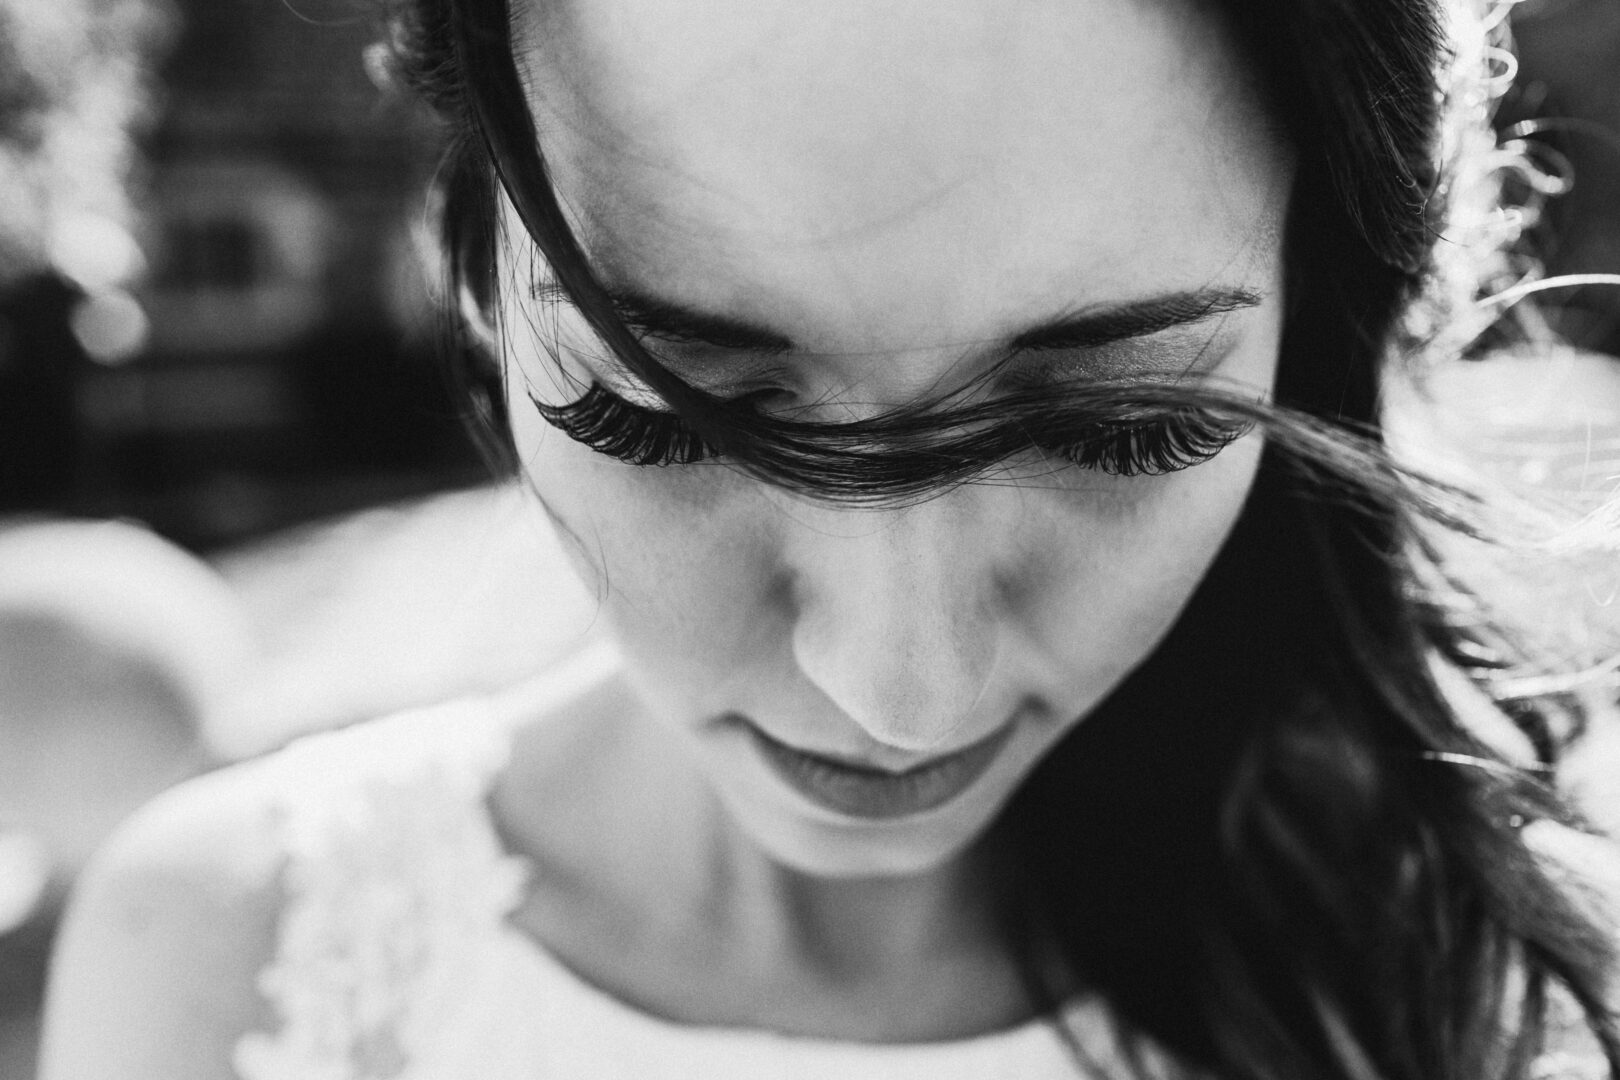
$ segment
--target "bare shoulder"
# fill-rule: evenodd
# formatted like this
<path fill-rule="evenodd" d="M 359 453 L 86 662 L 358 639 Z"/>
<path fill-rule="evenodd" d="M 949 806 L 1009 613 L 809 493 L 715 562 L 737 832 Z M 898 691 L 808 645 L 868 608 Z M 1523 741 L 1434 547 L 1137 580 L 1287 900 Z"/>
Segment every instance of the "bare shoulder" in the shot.
<path fill-rule="evenodd" d="M 268 998 L 260 986 L 261 973 L 280 970 L 284 913 L 301 905 L 347 904 L 348 870 L 401 875 L 400 884 L 442 887 L 434 875 L 467 869 L 430 845 L 438 837 L 453 846 L 462 832 L 437 827 L 468 806 L 481 805 L 485 779 L 507 755 L 506 727 L 522 716 L 504 702 L 466 698 L 300 739 L 258 761 L 224 769 L 180 785 L 146 807 L 121 827 L 81 877 L 67 911 L 53 962 L 42 1051 L 42 1080 L 234 1080 L 233 1058 L 244 1035 L 283 1031 L 289 992 L 284 984 Z M 243 1048 L 250 1054 L 276 1054 L 262 1040 Z M 484 859 L 482 848 L 454 853 Z"/>
<path fill-rule="evenodd" d="M 267 1025 L 272 1018 L 256 987 L 257 974 L 273 954 L 281 899 L 275 815 L 277 778 L 263 761 L 229 768 L 189 781 L 162 795 L 123 825 L 81 876 L 67 910 L 54 957 L 46 1009 L 41 1077 L 45 1080 L 225 1080 L 234 1076 L 230 1062 L 233 1045 L 243 1032 Z"/>

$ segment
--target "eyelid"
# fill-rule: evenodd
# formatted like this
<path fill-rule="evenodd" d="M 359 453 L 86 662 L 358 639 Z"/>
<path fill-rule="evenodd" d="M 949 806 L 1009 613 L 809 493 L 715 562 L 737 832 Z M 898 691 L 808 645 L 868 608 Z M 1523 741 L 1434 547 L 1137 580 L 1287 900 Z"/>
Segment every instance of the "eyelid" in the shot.
<path fill-rule="evenodd" d="M 784 379 L 783 365 L 760 356 L 727 357 L 723 367 L 727 369 L 723 378 L 696 378 L 680 369 L 707 366 L 703 357 L 678 357 L 657 346 L 667 343 L 661 338 L 641 337 L 637 337 L 655 361 L 698 391 L 732 401 L 779 390 Z M 564 346 L 564 351 L 607 391 L 631 403 L 656 412 L 668 412 L 668 406 L 652 387 L 613 354 L 605 349 L 594 335 L 589 336 L 592 347 L 577 345 Z M 578 313 L 578 309 L 557 285 L 541 282 L 532 287 L 531 297 L 540 303 Z M 702 349 L 706 343 L 695 343 L 691 348 Z"/>
<path fill-rule="evenodd" d="M 1209 335 L 1186 340 L 1184 347 L 1171 336 L 1186 328 L 1179 328 L 1101 346 L 1082 348 L 1025 350 L 1045 357 L 1044 362 L 1020 365 L 1018 352 L 1008 356 L 994 376 L 997 384 L 1011 390 L 1036 390 L 1078 380 L 1123 381 L 1164 384 L 1213 376 L 1236 350 L 1241 338 L 1236 327 L 1219 328 Z M 1066 353 L 1075 358 L 1067 363 L 1057 357 Z"/>
<path fill-rule="evenodd" d="M 740 356 L 768 357 L 779 356 L 792 350 L 791 345 L 766 346 L 751 336 L 730 337 L 723 328 L 707 327 L 703 332 L 685 333 L 677 326 L 649 326 L 637 318 L 636 312 L 620 309 L 616 313 L 619 320 L 641 344 L 651 352 L 659 345 L 702 350 L 720 350 Z M 529 295 L 533 300 L 553 308 L 565 308 L 578 314 L 580 310 L 574 299 L 553 280 L 539 280 L 530 284 Z"/>
<path fill-rule="evenodd" d="M 1117 424 L 1106 423 L 1077 440 L 1072 434 L 1054 439 L 1031 435 L 1035 446 L 1055 453 L 1074 464 L 1122 476 L 1159 475 L 1195 466 L 1209 460 L 1253 428 L 1248 421 L 1221 420 L 1204 414 L 1174 413 Z M 714 456 L 715 452 L 672 413 L 655 413 L 627 403 L 594 381 L 584 396 L 564 406 L 550 406 L 530 396 L 543 419 L 590 448 L 636 466 L 686 464 Z"/>
<path fill-rule="evenodd" d="M 613 379 L 593 375 L 593 385 L 601 391 L 619 399 L 625 404 L 662 416 L 678 418 L 678 414 L 673 411 L 666 402 L 651 389 L 643 384 L 628 388 L 616 385 Z M 731 405 L 746 405 L 781 392 L 777 387 L 760 387 L 727 396 L 721 395 L 725 403 Z"/>
<path fill-rule="evenodd" d="M 654 412 L 671 413 L 667 404 L 652 388 L 641 382 L 628 372 L 616 373 L 610 377 L 592 371 L 592 382 L 603 391 L 619 398 L 626 403 Z"/>
<path fill-rule="evenodd" d="M 627 402 L 655 412 L 670 413 L 667 402 L 644 380 L 615 357 L 578 351 L 575 359 L 588 375 L 588 379 Z M 757 367 L 748 366 L 736 373 L 736 377 L 722 381 L 695 380 L 677 370 L 673 372 L 696 391 L 733 403 L 785 393 L 780 365 Z M 654 352 L 654 359 L 663 364 L 666 359 Z"/>

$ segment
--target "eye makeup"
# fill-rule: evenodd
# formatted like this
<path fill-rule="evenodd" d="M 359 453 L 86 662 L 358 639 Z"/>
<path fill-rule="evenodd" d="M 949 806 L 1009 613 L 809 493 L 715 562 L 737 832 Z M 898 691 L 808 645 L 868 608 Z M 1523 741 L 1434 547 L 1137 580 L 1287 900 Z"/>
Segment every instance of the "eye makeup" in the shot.
<path fill-rule="evenodd" d="M 994 374 L 998 385 L 1006 391 L 1057 387 L 1079 381 L 1123 381 L 1169 383 L 1212 374 L 1242 341 L 1244 323 L 1228 321 L 1223 315 L 1212 325 L 1201 323 L 1096 347 L 1034 350 L 1009 355 Z"/>
<path fill-rule="evenodd" d="M 1004 358 L 997 367 L 1017 376 L 1020 385 L 1033 386 L 1074 377 L 1105 379 L 1171 378 L 1202 365 L 1210 349 L 1223 354 L 1236 336 L 1224 316 L 1263 306 L 1267 295 L 1248 287 L 1208 286 L 1135 299 L 1124 303 L 1080 307 L 1040 321 L 1002 340 Z M 685 305 L 643 289 L 626 287 L 608 291 L 616 313 L 648 348 L 685 380 L 716 394 L 750 381 L 757 384 L 764 369 L 782 371 L 782 357 L 793 354 L 802 362 L 813 362 L 818 352 L 775 330 L 750 320 Z M 550 307 L 573 308 L 572 300 L 553 282 L 536 283 L 530 295 Z M 991 340 L 958 343 L 964 355 L 993 347 Z"/>
<path fill-rule="evenodd" d="M 1249 430 L 1250 425 L 1195 408 L 1172 408 L 1157 415 L 1077 425 L 1059 439 L 1032 432 L 1023 441 L 1079 467 L 1119 476 L 1158 475 L 1184 470 L 1209 460 Z M 595 451 L 634 466 L 692 465 L 719 455 L 675 413 L 650 409 L 630 402 L 595 382 L 579 400 L 558 407 L 530 398 L 542 419 L 572 439 Z M 1001 424 L 1019 426 L 1015 419 Z"/>
<path fill-rule="evenodd" d="M 736 398 L 784 383 L 783 348 L 759 349 L 745 343 L 745 339 L 695 337 L 685 332 L 652 333 L 644 324 L 620 311 L 620 317 L 656 361 L 691 386 L 718 397 Z M 555 284 L 543 283 L 534 287 L 531 296 L 542 305 L 555 356 L 566 356 L 593 379 L 609 384 L 621 396 L 633 403 L 649 401 L 654 412 L 658 409 L 656 395 L 616 357 L 606 352 L 569 297 Z"/>
<path fill-rule="evenodd" d="M 752 427 L 744 442 L 783 436 L 780 448 L 791 458 L 803 451 L 843 469 L 888 456 L 882 467 L 931 471 L 930 456 L 950 463 L 947 470 L 960 476 L 969 460 L 987 467 L 999 459 L 1035 450 L 1078 467 L 1118 476 L 1156 475 L 1184 470 L 1210 460 L 1251 426 L 1209 410 L 1183 405 L 1109 407 L 1096 402 L 1065 406 L 1075 388 L 1098 383 L 1166 386 L 1211 371 L 1235 347 L 1242 324 L 1227 325 L 1224 315 L 1261 304 L 1261 295 L 1245 290 L 1205 290 L 1065 316 L 1012 340 L 1009 353 L 986 374 L 982 385 L 993 393 L 987 409 L 905 413 L 904 430 L 860 425 L 787 423 L 780 432 Z M 596 452 L 635 466 L 660 467 L 694 464 L 721 456 L 691 425 L 652 396 L 635 393 L 636 382 L 612 357 L 597 357 L 578 347 L 569 349 L 590 376 L 585 394 L 562 405 L 530 398 L 544 422 Z M 717 342 L 711 316 L 675 309 L 645 323 L 639 315 L 630 328 L 656 338 L 657 356 L 696 388 L 736 402 L 759 402 L 783 391 L 785 338 L 764 345 L 754 339 L 768 332 L 749 325 L 746 343 L 737 339 L 730 320 L 721 320 L 730 337 Z M 656 337 L 658 326 L 679 315 L 679 341 Z M 546 303 L 570 306 L 559 290 L 536 289 Z M 1010 411 L 993 400 L 1003 396 L 1026 399 Z M 719 378 L 690 378 L 694 367 Z M 773 373 L 762 386 L 761 370 Z"/>
<path fill-rule="evenodd" d="M 636 466 L 660 466 L 692 464 L 714 456 L 713 450 L 674 413 L 655 411 L 628 401 L 594 382 L 581 398 L 562 406 L 547 405 L 530 394 L 531 402 L 545 421 L 569 437 L 596 452 Z"/>

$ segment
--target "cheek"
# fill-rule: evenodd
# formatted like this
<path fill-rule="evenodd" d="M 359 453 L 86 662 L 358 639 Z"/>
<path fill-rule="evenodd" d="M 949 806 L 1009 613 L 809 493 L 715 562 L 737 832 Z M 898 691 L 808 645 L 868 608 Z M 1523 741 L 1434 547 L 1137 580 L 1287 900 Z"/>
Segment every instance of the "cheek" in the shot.
<path fill-rule="evenodd" d="M 541 421 L 526 400 L 512 401 L 514 436 L 527 477 L 559 528 L 575 569 L 601 605 L 601 615 L 637 664 L 658 669 L 661 678 L 714 678 L 702 670 L 722 664 L 733 668 L 761 638 L 761 619 L 771 616 L 774 572 L 766 506 L 754 483 L 717 464 L 652 469 L 630 467 L 576 444 Z"/>
<path fill-rule="evenodd" d="M 562 527 L 573 558 L 630 663 L 629 673 L 651 699 L 682 715 L 705 715 L 740 702 L 772 701 L 791 690 L 792 604 L 784 599 L 781 532 L 794 524 L 767 488 L 717 465 L 659 469 L 629 467 L 579 446 L 550 429 L 520 400 L 513 411 L 516 439 L 532 483 Z M 1070 470 L 1060 484 L 1001 489 L 1001 509 L 1017 518 L 1016 527 L 1001 532 L 1001 565 L 1019 568 L 1004 581 L 1005 610 L 981 627 L 1010 645 L 1005 674 L 1072 716 L 1080 716 L 1146 657 L 1174 622 L 1212 561 L 1241 510 L 1253 478 L 1262 442 L 1252 434 L 1206 464 L 1166 477 L 1113 478 Z"/>
<path fill-rule="evenodd" d="M 1068 504 L 1042 523 L 1043 557 L 1025 580 L 1030 638 L 1044 648 L 1051 670 L 1059 672 L 1071 695 L 1094 698 L 1102 684 L 1117 680 L 1142 661 L 1175 622 L 1216 556 L 1242 510 L 1255 475 L 1262 443 L 1253 433 L 1201 466 L 1166 476 L 1105 480 L 1091 493 L 1072 493 Z"/>

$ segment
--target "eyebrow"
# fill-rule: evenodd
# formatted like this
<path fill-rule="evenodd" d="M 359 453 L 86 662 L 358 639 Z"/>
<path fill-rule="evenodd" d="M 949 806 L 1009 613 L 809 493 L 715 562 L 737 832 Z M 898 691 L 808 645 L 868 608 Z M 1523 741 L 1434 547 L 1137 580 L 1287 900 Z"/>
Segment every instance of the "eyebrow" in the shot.
<path fill-rule="evenodd" d="M 609 288 L 607 294 L 615 313 L 627 326 L 643 335 L 673 342 L 707 345 L 723 349 L 771 354 L 790 352 L 796 347 L 790 338 L 766 327 L 727 315 L 698 310 L 631 288 Z M 570 303 L 571 299 L 557 284 L 548 282 L 536 287 L 534 294 L 537 299 Z"/>
<path fill-rule="evenodd" d="M 1117 305 L 1080 309 L 1018 333 L 1009 344 L 1014 352 L 1093 348 L 1158 333 L 1232 311 L 1259 306 L 1266 298 L 1260 293 L 1246 288 L 1208 287 L 1201 289 L 1170 293 Z M 617 315 L 632 329 L 644 335 L 674 342 L 707 345 L 722 349 L 768 354 L 790 353 L 797 347 L 789 337 L 768 327 L 728 315 L 696 309 L 631 288 L 613 288 L 607 293 Z M 558 286 L 549 283 L 535 288 L 536 298 L 565 301 L 569 299 Z"/>
<path fill-rule="evenodd" d="M 1196 323 L 1213 316 L 1260 305 L 1265 299 L 1262 293 L 1242 288 L 1208 287 L 1200 290 L 1171 293 L 1114 306 L 1080 310 L 1018 334 L 1010 343 L 1013 351 L 1034 351 L 1091 348 L 1151 335 L 1177 327 Z"/>

